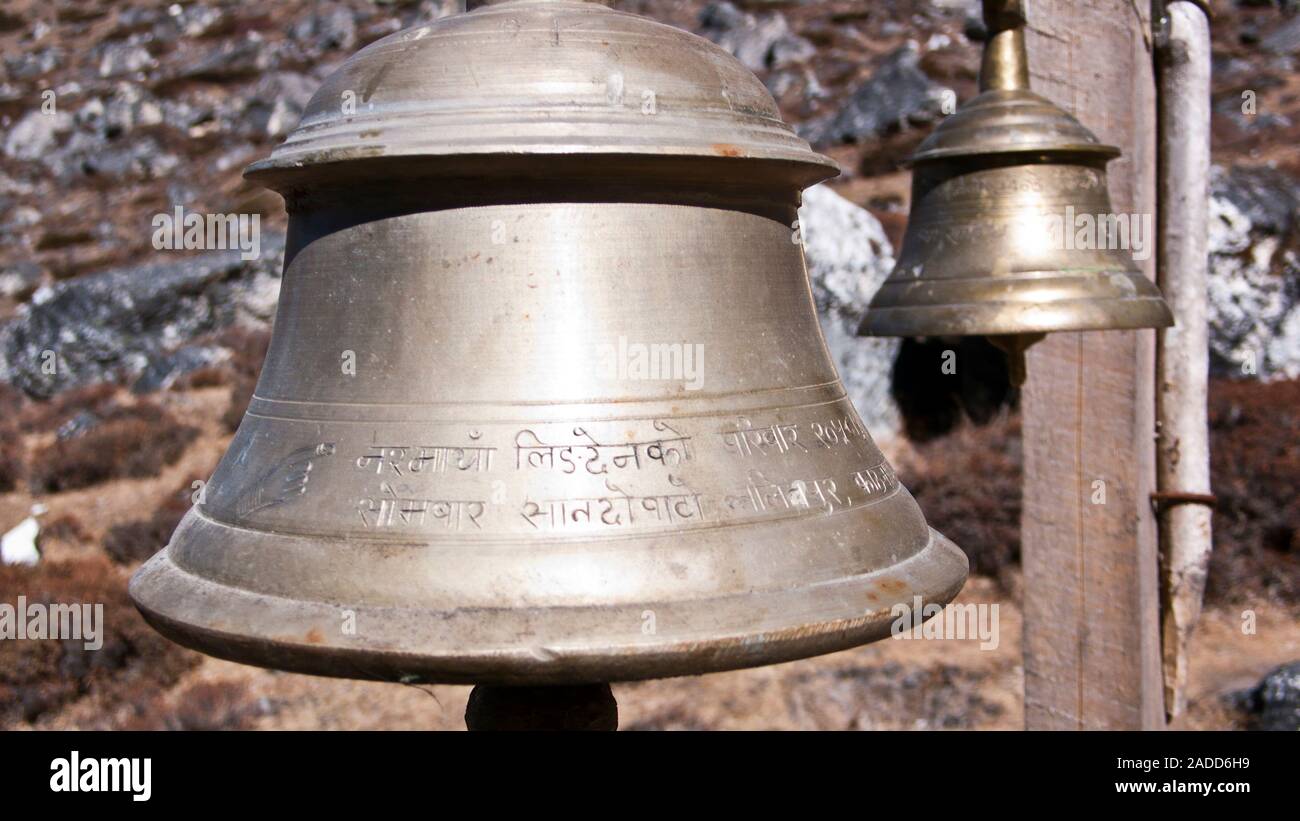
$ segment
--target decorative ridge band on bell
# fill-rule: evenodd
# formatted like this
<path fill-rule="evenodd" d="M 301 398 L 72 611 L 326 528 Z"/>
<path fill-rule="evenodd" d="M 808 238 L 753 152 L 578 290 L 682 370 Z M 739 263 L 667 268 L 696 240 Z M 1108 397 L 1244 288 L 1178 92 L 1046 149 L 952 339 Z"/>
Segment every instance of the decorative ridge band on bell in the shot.
<path fill-rule="evenodd" d="M 1136 264 L 1128 248 L 1154 242 L 1154 215 L 1115 214 L 1109 198 L 1106 165 L 1120 150 L 1104 144 L 1067 112 L 1030 90 L 1023 8 L 1019 0 L 985 0 L 984 13 L 989 34 L 980 75 L 981 93 L 938 126 L 912 156 L 913 178 L 911 213 L 896 267 L 873 299 L 858 332 L 868 336 L 1019 336 L 1021 340 L 993 339 L 1010 352 L 1020 352 L 1045 332 L 1168 327 L 1174 319 L 1158 290 Z"/>
<path fill-rule="evenodd" d="M 802 187 L 833 174 L 834 165 L 792 134 L 763 85 L 731 55 L 698 37 L 596 4 L 569 0 L 508 0 L 394 35 L 362 50 L 325 81 L 297 130 L 249 175 L 286 193 L 289 245 L 273 337 L 249 410 L 204 493 L 163 550 L 137 571 L 129 593 L 150 624 L 181 644 L 245 663 L 332 676 L 487 684 L 574 684 L 702 673 L 772 663 L 843 649 L 888 636 L 901 614 L 946 603 L 960 591 L 969 566 L 960 549 L 931 529 L 848 400 L 821 334 L 796 226 Z"/>

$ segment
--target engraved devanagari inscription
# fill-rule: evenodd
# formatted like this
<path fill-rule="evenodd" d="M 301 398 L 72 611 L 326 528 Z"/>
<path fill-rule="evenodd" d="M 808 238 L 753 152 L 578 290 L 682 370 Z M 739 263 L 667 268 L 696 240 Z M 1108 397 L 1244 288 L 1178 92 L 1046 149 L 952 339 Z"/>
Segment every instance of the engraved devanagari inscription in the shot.
<path fill-rule="evenodd" d="M 434 499 L 418 497 L 407 485 L 396 486 L 384 481 L 380 487 L 379 495 L 358 500 L 356 507 L 364 527 L 371 529 L 418 527 L 425 525 L 439 526 L 449 530 L 460 531 L 467 521 L 476 529 L 482 530 L 482 520 L 487 510 L 487 502 L 476 500 Z"/>
<path fill-rule="evenodd" d="M 466 445 L 437 445 L 423 446 L 401 445 L 373 445 L 354 462 L 359 470 L 373 471 L 379 476 L 389 472 L 398 476 L 423 473 L 444 473 L 452 471 L 469 472 L 491 472 L 493 456 L 498 448 L 479 446 L 476 441 L 482 436 L 477 432 L 472 432 L 469 437 L 474 444 Z"/>
<path fill-rule="evenodd" d="M 744 524 L 766 520 L 836 514 L 872 505 L 899 490 L 897 477 L 875 448 L 860 421 L 840 405 L 798 417 L 768 414 L 692 419 L 594 420 L 529 424 L 468 422 L 386 428 L 329 469 L 367 481 L 337 502 L 321 497 L 322 516 L 346 515 L 357 534 L 434 538 L 443 533 L 461 537 L 521 538 L 652 532 Z M 300 480 L 310 459 L 332 449 L 315 446 L 295 451 L 287 466 L 290 480 Z M 502 475 L 498 451 L 514 449 L 514 468 Z"/>
<path fill-rule="evenodd" d="M 692 459 L 691 437 L 682 435 L 668 423 L 656 420 L 651 424 L 658 435 L 637 441 L 611 444 L 601 442 L 583 426 L 573 426 L 571 433 L 573 441 L 566 443 L 549 443 L 544 441 L 531 429 L 522 430 L 515 436 L 516 469 L 556 470 L 566 474 L 573 474 L 581 470 L 591 475 L 602 475 L 621 470 L 639 470 L 657 463 L 661 466 L 674 467 Z"/>
<path fill-rule="evenodd" d="M 704 521 L 704 513 L 701 495 L 683 487 L 676 491 L 639 496 L 630 495 L 606 479 L 605 484 L 606 493 L 596 497 L 539 501 L 525 500 L 521 516 L 535 529 L 561 530 L 577 526 L 624 527 L 637 525 L 639 515 L 641 523 L 654 522 L 672 524 L 679 522 Z"/>
<path fill-rule="evenodd" d="M 718 432 L 724 448 L 729 454 L 742 458 L 779 456 L 794 452 L 810 453 L 817 448 L 825 449 L 849 446 L 871 440 L 861 423 L 848 417 L 840 417 L 824 422 L 813 421 L 804 423 L 776 423 L 760 427 L 756 426 L 747 418 L 741 418 L 736 425 Z M 801 429 L 810 434 L 800 438 Z"/>

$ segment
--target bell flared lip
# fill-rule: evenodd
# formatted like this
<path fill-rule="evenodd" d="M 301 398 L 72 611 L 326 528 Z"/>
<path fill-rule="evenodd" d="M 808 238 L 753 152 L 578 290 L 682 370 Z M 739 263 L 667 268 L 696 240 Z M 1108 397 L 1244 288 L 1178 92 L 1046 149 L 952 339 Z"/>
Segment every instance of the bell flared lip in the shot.
<path fill-rule="evenodd" d="M 1174 326 L 1174 316 L 1157 287 L 1138 270 L 1121 267 L 1072 270 L 1034 270 L 975 277 L 912 279 L 899 275 L 900 265 L 874 296 L 857 330 L 860 337 L 997 336 L 1079 331 L 1132 330 Z"/>
<path fill-rule="evenodd" d="M 420 635 L 420 622 L 460 622 L 470 627 L 494 621 L 536 625 L 583 608 L 489 609 L 446 611 L 354 606 L 356 621 L 382 626 L 384 635 L 398 639 L 384 647 L 310 630 L 305 635 L 293 634 L 294 626 L 332 621 L 346 604 L 281 598 L 216 583 L 180 568 L 165 549 L 141 566 L 130 582 L 129 595 L 148 623 L 169 639 L 194 650 L 236 662 L 306 674 L 409 683 L 528 685 L 595 683 L 693 675 L 773 664 L 844 650 L 887 637 L 898 629 L 898 605 L 945 605 L 958 594 L 970 569 L 964 552 L 931 528 L 927 545 L 917 553 L 886 568 L 838 579 L 713 599 L 643 603 L 597 608 L 600 619 L 636 617 L 652 606 L 659 624 L 691 623 L 712 610 L 790 615 L 783 625 L 707 631 L 697 634 L 638 635 L 619 643 L 575 640 L 541 647 L 529 646 L 524 638 L 505 646 L 467 642 L 459 645 L 419 646 L 418 640 L 402 643 L 402 637 Z M 254 621 L 262 630 L 247 629 Z"/>
<path fill-rule="evenodd" d="M 986 147 L 960 147 L 919 150 L 907 158 L 904 165 L 909 168 L 946 161 L 976 158 L 991 163 L 1000 160 L 1024 163 L 1031 160 L 1064 163 L 1094 160 L 1107 161 L 1118 158 L 1122 153 L 1120 149 L 1111 145 L 1079 142 L 1026 142 L 1018 144 L 1010 143 L 1005 145 Z"/>
<path fill-rule="evenodd" d="M 858 329 L 858 336 L 871 337 L 994 336 L 1080 331 L 1131 330 L 1167 328 L 1174 325 L 1174 317 L 1162 297 L 1064 300 L 1046 303 L 1000 302 L 966 303 L 877 308 L 869 308 Z"/>

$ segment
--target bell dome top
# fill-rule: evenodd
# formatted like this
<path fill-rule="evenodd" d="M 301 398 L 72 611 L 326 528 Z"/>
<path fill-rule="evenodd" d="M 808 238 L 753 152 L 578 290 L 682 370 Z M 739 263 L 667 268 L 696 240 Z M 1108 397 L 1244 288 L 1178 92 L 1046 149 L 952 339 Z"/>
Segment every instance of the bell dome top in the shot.
<path fill-rule="evenodd" d="M 1121 154 L 1117 148 L 1100 143 L 1094 134 L 1067 112 L 1046 98 L 1032 91 L 1024 28 L 1025 22 L 1023 0 L 985 0 L 983 5 L 985 25 L 989 32 L 980 72 L 980 94 L 940 124 L 909 159 L 912 164 L 962 157 L 1018 155 L 1021 162 L 1026 154 L 1056 157 L 1063 155 L 1108 160 Z"/>
<path fill-rule="evenodd" d="M 835 162 L 816 153 L 784 123 L 769 91 L 744 65 L 714 43 L 670 26 L 586 0 L 470 0 L 471 11 L 398 32 L 361 49 L 321 84 L 295 130 L 269 157 L 249 167 L 248 177 L 278 188 L 292 187 L 308 172 L 380 159 L 421 159 L 424 167 L 439 167 L 439 161 L 494 156 L 665 156 L 764 161 L 782 165 L 802 187 L 837 175 Z"/>
<path fill-rule="evenodd" d="M 981 93 L 940 124 L 909 159 L 912 164 L 961 156 L 1029 153 L 1055 155 L 1061 154 L 1092 155 L 1108 159 L 1119 156 L 1118 148 L 1100 143 L 1093 133 L 1072 116 L 1049 100 L 1027 89 L 991 89 Z"/>

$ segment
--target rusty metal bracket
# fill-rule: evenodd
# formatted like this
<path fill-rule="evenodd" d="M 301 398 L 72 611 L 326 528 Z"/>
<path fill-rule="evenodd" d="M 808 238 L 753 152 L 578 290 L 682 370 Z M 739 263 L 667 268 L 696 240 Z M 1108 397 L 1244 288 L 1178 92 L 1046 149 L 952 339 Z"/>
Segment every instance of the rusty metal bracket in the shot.
<path fill-rule="evenodd" d="M 1186 504 L 1197 504 L 1216 509 L 1218 505 L 1218 497 L 1213 494 L 1202 494 L 1174 491 L 1152 492 L 1150 498 L 1153 509 L 1159 514 L 1163 509 L 1174 506 Z"/>

